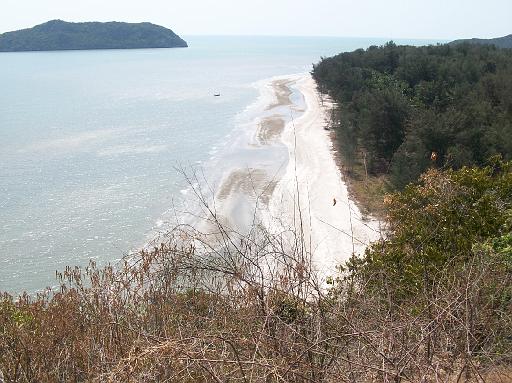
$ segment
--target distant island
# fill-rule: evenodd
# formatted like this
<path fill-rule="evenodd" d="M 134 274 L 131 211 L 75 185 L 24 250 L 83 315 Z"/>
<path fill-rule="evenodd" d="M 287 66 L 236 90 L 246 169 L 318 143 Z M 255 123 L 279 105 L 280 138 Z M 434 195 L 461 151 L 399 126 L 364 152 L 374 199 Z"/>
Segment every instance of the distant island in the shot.
<path fill-rule="evenodd" d="M 106 22 L 107 23 L 95 22 L 73 23 L 57 20 L 53 20 L 31 28 L 0 34 L 0 52 L 43 51 L 74 50 L 119 49 L 166 48 L 187 47 L 187 43 L 170 29 L 146 22 L 140 23 Z"/>
<path fill-rule="evenodd" d="M 499 48 L 512 48 L 512 34 L 506 36 L 497 38 L 487 39 L 480 39 L 476 38 L 470 39 L 464 39 L 456 40 L 450 43 L 453 45 L 467 43 L 473 44 L 488 45 L 493 45 Z"/>

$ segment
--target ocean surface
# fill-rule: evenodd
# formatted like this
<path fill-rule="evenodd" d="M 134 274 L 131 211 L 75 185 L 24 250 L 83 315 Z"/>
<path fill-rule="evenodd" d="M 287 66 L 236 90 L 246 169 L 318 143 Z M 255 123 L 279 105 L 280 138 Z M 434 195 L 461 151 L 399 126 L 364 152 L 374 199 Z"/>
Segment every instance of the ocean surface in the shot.
<path fill-rule="evenodd" d="M 249 151 L 236 151 L 245 133 L 243 128 L 262 113 L 264 80 L 278 76 L 308 72 L 320 57 L 385 43 L 387 39 L 280 37 L 185 37 L 191 47 L 184 49 L 117 50 L 56 52 L 0 53 L 0 290 L 15 294 L 25 291 L 32 293 L 56 284 L 55 271 L 70 266 L 86 266 L 91 258 L 100 265 L 117 262 L 124 255 L 145 245 L 179 219 L 190 198 L 190 187 L 179 169 L 198 172 L 214 184 L 230 166 L 244 167 Z M 396 40 L 400 43 L 423 45 L 436 41 Z"/>

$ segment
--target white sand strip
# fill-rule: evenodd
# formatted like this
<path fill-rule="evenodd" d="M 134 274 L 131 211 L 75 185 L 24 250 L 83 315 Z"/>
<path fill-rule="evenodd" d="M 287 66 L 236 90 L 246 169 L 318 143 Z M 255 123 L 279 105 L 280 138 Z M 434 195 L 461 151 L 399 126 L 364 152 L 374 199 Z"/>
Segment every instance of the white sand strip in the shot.
<path fill-rule="evenodd" d="M 283 141 L 289 150 L 290 160 L 285 174 L 276 187 L 269 204 L 270 221 L 269 225 L 271 229 L 279 230 L 278 226 L 301 227 L 297 219 L 301 216 L 306 243 L 312 254 L 313 265 L 323 279 L 336 275 L 336 266 L 348 260 L 353 252 L 361 253 L 370 242 L 379 238 L 378 221 L 364 221 L 358 208 L 349 198 L 348 190 L 341 173 L 334 159 L 332 142 L 329 136 L 329 132 L 325 130 L 328 108 L 321 105 L 315 82 L 309 74 L 297 80 L 295 85 L 305 98 L 306 110 L 302 116 L 288 124 L 282 136 Z"/>

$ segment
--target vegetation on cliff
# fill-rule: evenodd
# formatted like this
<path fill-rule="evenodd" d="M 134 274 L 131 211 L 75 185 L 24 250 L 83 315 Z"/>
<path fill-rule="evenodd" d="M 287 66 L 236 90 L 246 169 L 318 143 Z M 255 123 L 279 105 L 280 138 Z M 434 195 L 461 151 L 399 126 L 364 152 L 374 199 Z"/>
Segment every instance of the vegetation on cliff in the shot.
<path fill-rule="evenodd" d="M 495 158 L 488 167 L 444 171 L 433 169 L 423 175 L 420 182 L 388 198 L 390 231 L 387 237 L 371 246 L 363 257 L 354 257 L 345 267 L 343 276 L 331 282 L 329 292 L 317 282 L 310 262 L 311 254 L 299 228 L 275 235 L 256 225 L 248 236 L 239 234 L 211 217 L 218 230 L 217 245 L 213 247 L 195 231 L 178 227 L 169 242 L 126 261 L 124 268 L 98 270 L 93 264 L 85 270 L 69 268 L 61 276 L 62 287 L 57 294 L 42 294 L 36 298 L 24 296 L 17 300 L 5 294 L 0 301 L 0 367 L 7 382 L 95 381 L 100 382 L 376 382 L 502 382 L 510 372 L 512 354 L 512 165 Z"/>

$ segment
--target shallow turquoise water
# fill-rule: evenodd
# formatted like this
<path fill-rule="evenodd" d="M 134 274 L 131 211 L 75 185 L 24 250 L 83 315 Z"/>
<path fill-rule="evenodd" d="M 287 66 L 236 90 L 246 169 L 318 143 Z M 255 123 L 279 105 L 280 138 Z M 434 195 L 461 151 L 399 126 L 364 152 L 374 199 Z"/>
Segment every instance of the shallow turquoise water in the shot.
<path fill-rule="evenodd" d="M 190 48 L 182 49 L 12 53 L 0 53 L 0 291 L 19 292 L 23 290 L 34 291 L 54 284 L 55 270 L 61 270 L 67 265 L 86 265 L 91 258 L 99 263 L 114 262 L 130 250 L 141 246 L 158 230 L 171 209 L 180 209 L 183 199 L 181 191 L 185 186 L 182 176 L 174 169 L 178 165 L 199 165 L 219 174 L 229 161 L 222 161 L 223 148 L 236 137 L 239 128 L 258 111 L 246 108 L 257 100 L 260 91 L 253 84 L 257 81 L 279 75 L 307 72 L 320 57 L 371 45 L 385 43 L 385 39 L 239 37 L 188 37 Z M 405 41 L 422 45 L 425 41 Z M 212 97 L 219 91 L 223 97 Z"/>

